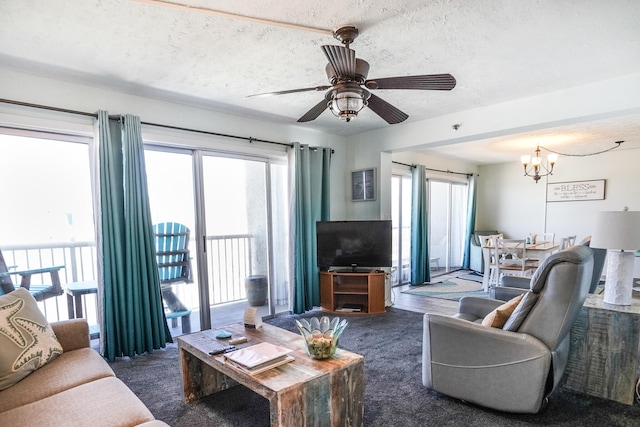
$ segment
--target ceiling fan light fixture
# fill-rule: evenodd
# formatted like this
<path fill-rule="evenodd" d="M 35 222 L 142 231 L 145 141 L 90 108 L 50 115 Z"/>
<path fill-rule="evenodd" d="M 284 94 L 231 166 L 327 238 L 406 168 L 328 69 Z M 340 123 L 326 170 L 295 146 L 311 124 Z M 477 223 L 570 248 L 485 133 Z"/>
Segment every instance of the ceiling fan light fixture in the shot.
<path fill-rule="evenodd" d="M 348 122 L 356 118 L 358 113 L 367 105 L 367 101 L 370 95 L 369 92 L 356 85 L 352 87 L 348 87 L 340 89 L 335 89 L 328 92 L 327 100 L 329 108 L 334 115 L 340 119 Z"/>

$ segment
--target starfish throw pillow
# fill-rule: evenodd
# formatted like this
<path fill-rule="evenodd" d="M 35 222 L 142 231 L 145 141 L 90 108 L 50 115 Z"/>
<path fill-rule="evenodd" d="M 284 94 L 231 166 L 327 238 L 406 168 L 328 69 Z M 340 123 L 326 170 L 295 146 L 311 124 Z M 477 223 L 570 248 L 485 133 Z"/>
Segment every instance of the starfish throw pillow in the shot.
<path fill-rule="evenodd" d="M 46 318 L 39 309 L 35 300 L 28 290 L 21 288 L 0 297 L 0 391 L 8 388 L 61 354 L 63 350 Z"/>

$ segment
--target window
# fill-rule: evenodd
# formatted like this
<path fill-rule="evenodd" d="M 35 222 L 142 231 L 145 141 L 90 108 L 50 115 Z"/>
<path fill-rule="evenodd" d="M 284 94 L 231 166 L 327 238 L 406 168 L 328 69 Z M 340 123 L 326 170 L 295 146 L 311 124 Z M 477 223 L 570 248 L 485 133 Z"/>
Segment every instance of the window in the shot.
<path fill-rule="evenodd" d="M 392 285 L 394 286 L 409 283 L 411 279 L 411 201 L 411 175 L 392 175 L 392 187 L 391 191 L 392 203 L 392 267 L 393 271 L 392 276 Z"/>
<path fill-rule="evenodd" d="M 464 243 L 467 207 L 467 184 L 447 182 L 428 179 L 429 203 L 429 256 L 432 260 L 437 258 L 438 262 L 430 262 L 430 266 L 432 275 L 451 271 L 461 268 L 464 254 Z M 437 265 L 440 271 L 435 270 Z"/>
<path fill-rule="evenodd" d="M 431 275 L 441 274 L 461 268 L 464 254 L 464 243 L 467 209 L 467 184 L 459 182 L 448 182 L 440 180 L 428 179 L 427 194 L 429 206 L 428 210 L 429 220 L 429 252 Z M 412 179 L 410 175 L 393 174 L 392 179 L 391 193 L 392 211 L 393 237 L 392 261 L 393 265 L 392 284 L 394 286 L 410 283 L 411 279 L 411 215 L 412 193 Z"/>
<path fill-rule="evenodd" d="M 97 276 L 96 267 L 95 235 L 88 140 L 71 136 L 66 139 L 45 133 L 6 131 L 0 128 L 0 181 L 2 185 L 2 209 L 0 215 L 0 246 L 7 264 L 21 270 L 55 266 L 65 266 L 59 272 L 62 285 L 73 282 L 95 280 Z M 53 321 L 67 318 L 66 298 L 49 298 L 40 304 L 48 319 Z M 50 283 L 50 275 L 33 275 L 32 284 Z M 88 318 L 95 322 L 95 304 L 86 304 Z"/>
<path fill-rule="evenodd" d="M 275 163 L 264 157 L 244 154 L 222 153 L 196 148 L 191 149 L 163 147 L 147 145 L 145 151 L 153 223 L 168 222 L 180 222 L 191 230 L 189 249 L 192 255 L 192 285 L 172 284 L 172 290 L 183 305 L 197 313 L 191 319 L 191 331 L 209 327 L 206 323 L 198 324 L 199 313 L 203 313 L 203 322 L 210 320 L 212 325 L 241 321 L 249 299 L 253 299 L 253 289 L 249 292 L 246 284 L 249 277 L 252 284 L 267 285 L 268 297 L 263 305 L 258 306 L 259 315 L 266 316 L 289 310 L 289 281 L 287 248 L 288 236 L 287 187 L 287 164 Z M 198 230 L 205 230 L 206 235 L 197 235 Z M 179 329 L 172 329 L 172 334 L 180 333 Z M 198 262 L 205 267 L 198 269 Z"/>

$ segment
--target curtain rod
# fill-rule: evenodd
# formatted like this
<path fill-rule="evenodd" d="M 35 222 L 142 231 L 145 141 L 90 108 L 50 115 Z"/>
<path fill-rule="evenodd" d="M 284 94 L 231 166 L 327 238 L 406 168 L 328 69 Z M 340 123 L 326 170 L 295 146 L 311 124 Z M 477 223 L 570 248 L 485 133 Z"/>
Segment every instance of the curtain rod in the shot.
<path fill-rule="evenodd" d="M 436 169 L 425 167 L 425 169 L 431 171 L 447 173 L 463 175 L 468 176 L 473 176 L 473 174 L 471 173 L 467 173 L 457 172 L 449 170 L 444 170 Z M 393 163 L 413 168 L 417 165 L 414 164 L 408 164 L 396 161 L 392 161 L 392 163 Z"/>
<path fill-rule="evenodd" d="M 204 134 L 229 138 L 246 140 L 250 143 L 257 142 L 281 145 L 289 147 L 293 147 L 293 144 L 266 140 L 257 138 L 240 136 L 220 133 L 216 132 L 200 130 L 174 126 L 140 121 L 142 125 L 152 126 L 176 130 L 186 131 Z M 97 114 L 74 110 L 36 104 L 0 98 L 0 103 L 3 103 L 40 109 L 65 113 L 85 116 L 97 118 Z"/>

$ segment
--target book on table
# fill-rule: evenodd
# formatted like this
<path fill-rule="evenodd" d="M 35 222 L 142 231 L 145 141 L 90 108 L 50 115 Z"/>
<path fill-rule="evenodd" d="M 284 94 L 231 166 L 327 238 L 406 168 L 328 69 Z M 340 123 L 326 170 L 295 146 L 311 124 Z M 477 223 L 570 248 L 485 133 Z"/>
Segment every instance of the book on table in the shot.
<path fill-rule="evenodd" d="M 251 346 L 242 348 L 224 355 L 225 361 L 232 366 L 250 374 L 257 374 L 289 362 L 293 361 L 294 357 L 289 354 L 292 350 L 266 342 L 262 342 Z"/>

